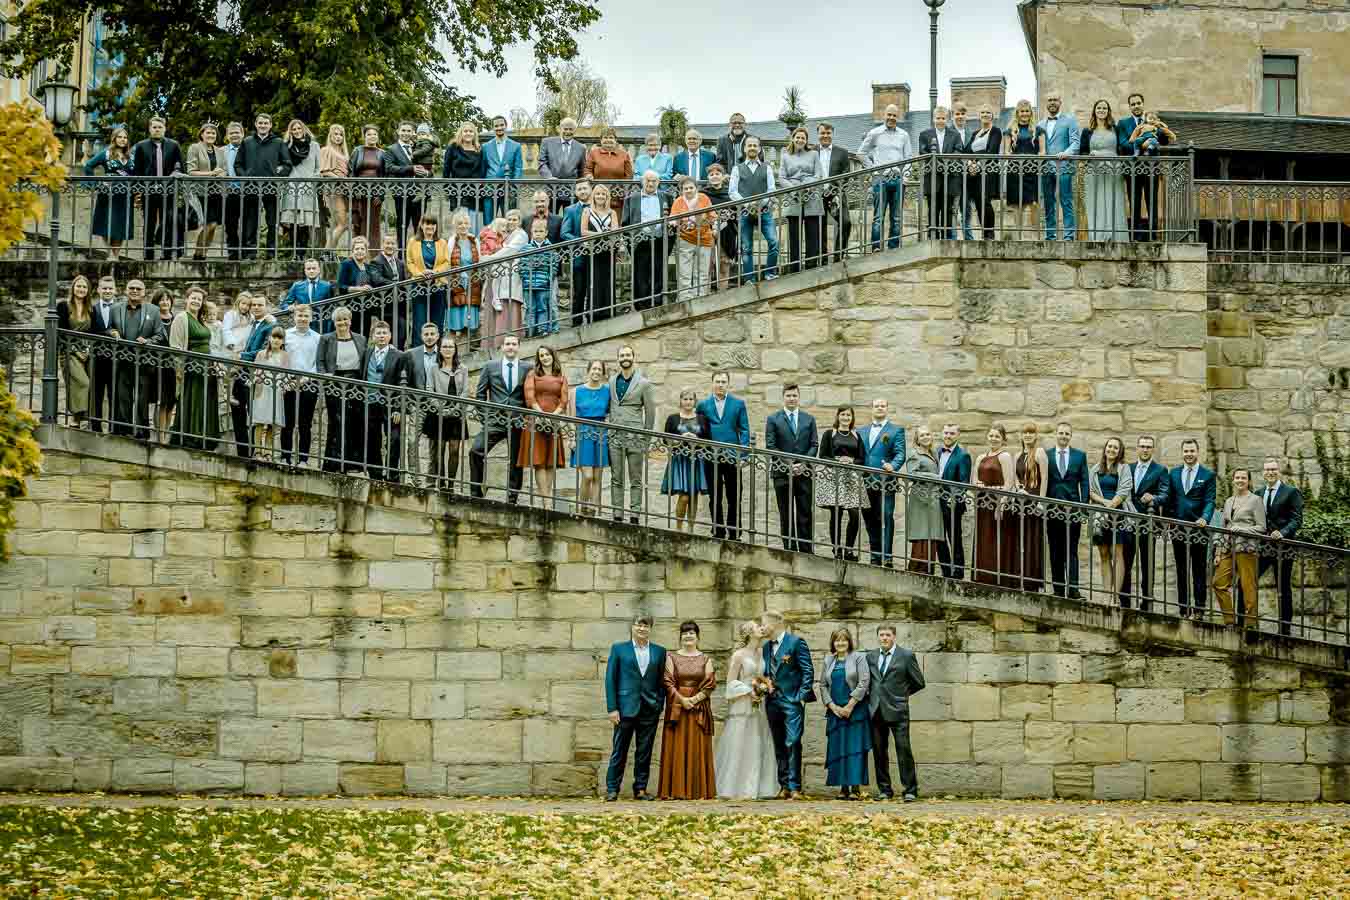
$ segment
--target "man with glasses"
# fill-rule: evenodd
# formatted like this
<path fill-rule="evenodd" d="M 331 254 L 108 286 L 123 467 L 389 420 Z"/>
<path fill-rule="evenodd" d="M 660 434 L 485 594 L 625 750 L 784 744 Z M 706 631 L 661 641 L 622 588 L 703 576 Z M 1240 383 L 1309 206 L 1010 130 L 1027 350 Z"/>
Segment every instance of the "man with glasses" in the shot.
<path fill-rule="evenodd" d="M 115 365 L 115 381 L 113 389 L 114 433 L 144 441 L 149 438 L 149 389 L 158 375 L 160 367 L 154 358 L 138 355 L 134 361 L 118 360 Z M 145 303 L 146 289 L 143 280 L 133 279 L 128 282 L 126 299 L 112 306 L 110 336 L 141 345 L 148 352 L 153 345 L 165 343 L 164 329 L 158 308 Z"/>
<path fill-rule="evenodd" d="M 1056 241 L 1057 227 L 1057 205 L 1062 212 L 1062 229 L 1058 233 L 1064 241 L 1076 240 L 1076 221 L 1073 190 L 1074 168 L 1071 163 L 1051 164 L 1041 177 L 1042 202 L 1045 218 L 1045 236 L 1047 241 Z M 1076 154 L 1080 144 L 1080 129 L 1076 117 L 1070 112 L 1061 112 L 1061 98 L 1056 91 L 1047 96 L 1046 103 L 1047 115 L 1037 126 L 1045 132 L 1045 155 L 1062 159 Z"/>
<path fill-rule="evenodd" d="M 740 113 L 734 113 L 730 119 L 728 133 L 718 139 L 716 159 L 727 171 L 733 171 L 735 166 L 746 159 L 745 142 L 748 135 L 746 128 L 746 121 L 744 115 Z"/>
<path fill-rule="evenodd" d="M 1304 510 L 1304 497 L 1297 488 L 1282 480 L 1280 462 L 1272 457 L 1265 460 L 1263 465 L 1264 487 L 1260 492 L 1266 511 L 1266 522 L 1269 537 L 1277 541 L 1294 539 L 1303 522 Z M 1281 635 L 1290 636 L 1293 614 L 1292 586 L 1293 556 L 1279 556 L 1279 543 L 1267 542 L 1261 548 L 1257 579 L 1273 566 L 1276 570 L 1279 599 L 1279 627 Z"/>

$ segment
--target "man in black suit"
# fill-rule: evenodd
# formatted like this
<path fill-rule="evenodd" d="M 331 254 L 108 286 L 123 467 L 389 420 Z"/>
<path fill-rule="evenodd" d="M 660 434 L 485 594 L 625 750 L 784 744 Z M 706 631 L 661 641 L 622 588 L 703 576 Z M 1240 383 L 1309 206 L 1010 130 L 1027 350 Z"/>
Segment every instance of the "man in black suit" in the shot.
<path fill-rule="evenodd" d="M 387 233 L 382 236 L 380 254 L 371 261 L 367 268 L 372 289 L 384 289 L 384 300 L 377 309 L 367 309 L 361 313 L 362 323 L 373 323 L 375 318 L 381 318 L 400 332 L 406 332 L 410 322 L 410 311 L 407 301 L 408 293 L 388 287 L 396 283 L 407 281 L 409 277 L 405 262 L 399 248 L 398 238 L 392 234 Z M 364 333 L 369 333 L 369 324 L 363 324 Z M 404 346 L 410 344 L 412 340 L 404 340 Z"/>
<path fill-rule="evenodd" d="M 1265 485 L 1262 495 L 1266 510 L 1266 522 L 1270 537 L 1277 540 L 1293 539 L 1303 524 L 1304 498 L 1296 487 L 1282 481 L 1279 460 L 1267 457 L 1262 466 Z M 1290 636 L 1293 613 L 1292 586 L 1293 556 L 1281 557 L 1277 555 L 1281 547 L 1267 543 L 1262 546 L 1259 560 L 1258 579 L 1269 568 L 1276 567 L 1279 598 L 1279 626 L 1281 635 Z"/>
<path fill-rule="evenodd" d="M 1056 428 L 1056 446 L 1050 452 L 1046 497 L 1053 499 L 1077 502 L 1086 505 L 1089 501 L 1089 475 L 1086 455 L 1083 451 L 1070 447 L 1073 433 L 1072 426 L 1066 422 L 1060 422 Z M 1056 517 L 1047 517 L 1046 528 L 1051 566 L 1053 593 L 1080 600 L 1078 551 L 1081 535 L 1081 523 L 1082 511 L 1072 510 L 1067 523 Z"/>
<path fill-rule="evenodd" d="M 1188 438 L 1182 442 L 1182 464 L 1169 472 L 1169 516 L 1203 528 L 1209 525 L 1214 512 L 1216 498 L 1217 480 L 1213 471 L 1199 464 L 1199 447 L 1197 439 Z M 1193 532 L 1172 540 L 1177 582 L 1179 614 L 1184 617 L 1195 614 L 1197 618 L 1203 618 L 1207 604 L 1207 569 L 1209 542 Z"/>
<path fill-rule="evenodd" d="M 170 178 L 185 170 L 179 144 L 165 136 L 165 119 L 155 116 L 149 120 L 149 139 L 136 143 L 130 154 L 131 173 L 135 176 L 161 179 L 139 188 L 135 199 L 144 207 L 144 258 L 152 261 L 155 257 L 156 248 L 163 250 L 166 259 L 178 257 L 183 253 L 184 234 L 176 234 L 175 210 L 177 195 Z"/>
<path fill-rule="evenodd" d="M 231 180 L 225 193 L 223 213 L 228 260 L 239 260 L 241 251 L 240 232 L 242 221 L 242 205 L 241 182 Z M 221 149 L 224 169 L 227 175 L 233 177 L 240 173 L 237 167 L 238 157 L 244 136 L 242 122 L 230 122 L 226 128 L 227 143 Z"/>
<path fill-rule="evenodd" d="M 378 481 L 398 481 L 401 455 L 401 430 L 403 397 L 399 394 L 373 390 L 367 396 L 366 462 L 369 478 Z M 371 341 L 362 360 L 363 379 L 372 383 L 387 385 L 408 385 L 408 376 L 402 352 L 390 345 L 391 333 L 389 324 L 379 319 L 372 324 Z M 388 440 L 388 452 L 383 451 L 386 436 Z M 384 466 L 387 455 L 388 467 Z"/>
<path fill-rule="evenodd" d="M 785 550 L 813 553 L 813 496 L 810 463 L 773 460 L 771 472 L 780 517 L 780 532 Z M 800 391 L 797 384 L 786 384 L 782 390 L 783 408 L 768 417 L 765 428 L 766 449 L 814 459 L 819 443 L 816 422 L 812 416 L 799 408 Z"/>
<path fill-rule="evenodd" d="M 655 223 L 635 238 L 633 248 L 633 296 L 635 309 L 647 309 L 663 304 L 668 251 L 666 228 L 662 221 L 670 212 L 670 199 L 659 191 L 660 174 L 650 169 L 643 174 L 641 191 L 628 197 L 624 202 L 622 226 L 638 225 L 647 222 Z"/>
<path fill-rule="evenodd" d="M 866 656 L 870 674 L 870 682 L 867 700 L 869 708 L 874 767 L 879 799 L 893 799 L 888 743 L 894 741 L 904 801 L 911 802 L 917 799 L 918 791 L 917 773 L 909 736 L 909 697 L 923 689 L 926 683 L 914 653 L 895 644 L 896 632 L 894 624 L 884 623 L 876 628 L 880 648 L 869 651 Z"/>
<path fill-rule="evenodd" d="M 113 396 L 114 418 L 113 433 L 145 440 L 149 437 L 149 387 L 161 370 L 154 359 L 147 355 L 137 360 L 118 360 L 115 365 Z M 152 345 L 165 343 L 164 327 L 158 308 L 145 304 L 146 288 L 140 279 L 128 280 L 126 299 L 112 306 L 110 336 L 142 345 L 147 352 Z"/>
<path fill-rule="evenodd" d="M 826 188 L 825 203 L 827 217 L 836 223 L 833 259 L 838 262 L 846 254 L 852 227 L 849 212 L 849 198 L 840 194 L 841 187 L 837 184 Z M 817 153 L 820 159 L 820 166 L 827 179 L 847 174 L 851 167 L 850 154 L 843 148 L 833 145 L 833 125 L 828 122 L 822 122 L 817 125 L 818 141 Z"/>
<path fill-rule="evenodd" d="M 963 493 L 943 503 L 943 520 L 945 541 L 938 543 L 937 551 L 943 574 L 948 578 L 963 580 L 965 574 L 964 519 L 966 504 Z M 960 429 L 956 423 L 945 423 L 942 432 L 942 448 L 939 453 L 938 467 L 940 479 L 962 486 L 969 485 L 972 463 L 970 455 L 959 443 Z"/>
<path fill-rule="evenodd" d="M 1166 467 L 1154 460 L 1155 438 L 1151 435 L 1142 435 L 1137 439 L 1136 458 L 1132 474 L 1133 479 L 1132 500 L 1138 511 L 1153 516 L 1164 515 L 1169 505 L 1170 479 Z M 1125 573 L 1119 602 L 1122 608 L 1129 608 L 1135 571 L 1134 562 L 1137 556 L 1139 563 L 1137 575 L 1138 579 L 1139 609 L 1148 612 L 1153 596 L 1153 576 L 1155 536 L 1152 531 L 1136 533 L 1134 541 L 1124 543 Z"/>
<path fill-rule="evenodd" d="M 532 213 L 522 224 L 522 229 L 528 234 L 532 234 L 532 225 L 535 219 L 544 219 L 547 224 L 547 239 L 552 243 L 560 243 L 562 239 L 561 231 L 563 216 L 550 213 L 551 201 L 548 191 L 540 189 L 535 192 L 532 198 Z"/>
<path fill-rule="evenodd" d="M 272 131 L 272 119 L 268 113 L 258 113 L 255 118 L 255 133 L 244 139 L 235 158 L 235 171 L 238 176 L 259 178 L 275 178 L 289 175 L 291 167 L 285 141 Z M 267 230 L 267 256 L 275 258 L 278 233 L 278 191 L 276 184 L 254 183 L 242 199 L 242 244 L 241 259 L 249 260 L 257 256 L 260 213 L 264 216 Z"/>
<path fill-rule="evenodd" d="M 508 333 L 503 339 L 500 357 L 485 364 L 479 374 L 474 396 L 477 400 L 520 408 L 524 407 L 524 382 L 532 367 L 531 363 L 518 358 L 519 337 Z M 471 494 L 479 499 L 484 496 L 484 476 L 487 454 L 505 438 L 508 442 L 509 489 L 507 499 L 510 504 L 516 503 L 523 479 L 523 469 L 517 465 L 522 431 L 514 427 L 508 428 L 504 420 L 504 413 L 497 411 L 485 411 L 487 418 L 475 439 L 469 454 L 470 460 Z"/>
<path fill-rule="evenodd" d="M 409 178 L 428 177 L 432 174 L 425 166 L 413 164 L 412 151 L 416 130 L 412 121 L 401 121 L 397 128 L 397 140 L 386 148 L 387 161 L 386 168 L 387 176 L 395 178 Z M 416 229 L 421 217 L 421 202 L 409 186 L 407 196 L 395 196 L 396 222 L 396 234 L 400 243 L 407 240 L 411 229 Z"/>
<path fill-rule="evenodd" d="M 944 174 L 940 169 L 947 161 L 929 160 L 928 165 L 940 167 L 936 173 L 931 168 L 922 175 L 923 189 L 928 207 L 928 235 L 930 239 L 945 238 L 953 221 L 952 208 L 955 199 L 960 193 L 961 176 L 959 172 Z M 944 107 L 937 107 L 933 112 L 934 127 L 924 130 L 919 137 L 919 154 L 954 154 L 962 151 L 963 145 L 962 135 L 957 129 L 948 127 L 948 110 Z"/>
<path fill-rule="evenodd" d="M 95 343 L 91 355 L 93 364 L 90 374 L 90 429 L 98 433 L 104 430 L 105 417 L 104 410 L 106 401 L 108 416 L 115 416 L 113 349 L 111 345 Z M 117 337 L 113 321 L 114 309 L 118 302 L 116 280 L 111 274 L 100 277 L 98 284 L 98 294 L 91 311 L 90 334 Z M 112 425 L 108 421 L 109 431 Z"/>

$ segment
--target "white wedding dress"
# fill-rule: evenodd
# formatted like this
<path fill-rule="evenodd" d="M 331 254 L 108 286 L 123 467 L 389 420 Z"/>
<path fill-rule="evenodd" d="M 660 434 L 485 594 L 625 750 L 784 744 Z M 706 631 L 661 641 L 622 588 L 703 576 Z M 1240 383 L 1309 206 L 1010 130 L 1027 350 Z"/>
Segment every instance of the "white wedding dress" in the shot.
<path fill-rule="evenodd" d="M 763 705 L 755 706 L 752 701 L 753 694 L 751 682 L 765 672 L 759 648 L 752 650 L 746 648 L 733 655 L 726 680 L 726 696 L 729 702 L 727 716 L 715 750 L 715 772 L 717 796 L 726 799 L 754 799 L 772 797 L 778 793 L 776 763 L 772 741 Z"/>

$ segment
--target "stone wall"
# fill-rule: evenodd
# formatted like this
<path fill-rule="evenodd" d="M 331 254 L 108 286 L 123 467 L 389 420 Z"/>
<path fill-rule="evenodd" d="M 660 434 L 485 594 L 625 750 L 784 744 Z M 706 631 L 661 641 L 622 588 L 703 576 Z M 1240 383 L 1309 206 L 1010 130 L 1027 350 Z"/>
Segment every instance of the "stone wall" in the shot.
<path fill-rule="evenodd" d="M 641 609 L 657 616 L 656 640 L 670 645 L 679 620 L 696 618 L 722 672 L 736 623 L 769 607 L 783 608 L 818 655 L 831 628 L 846 624 L 870 647 L 879 621 L 897 621 L 901 643 L 916 650 L 930 686 L 914 699 L 913 741 L 924 793 L 1016 797 L 1350 800 L 1350 689 L 1342 650 L 1265 639 L 1245 650 L 1230 631 L 1106 609 L 1088 611 L 1052 598 L 1000 594 L 899 573 L 836 567 L 835 562 L 493 506 L 374 491 L 368 483 L 351 485 L 87 435 L 49 432 L 47 453 L 46 472 L 17 506 L 16 557 L 0 569 L 0 789 L 241 792 L 251 794 L 595 794 L 609 746 L 601 677 L 610 643 L 626 637 L 629 618 Z M 808 788 L 823 791 L 824 730 L 818 707 L 809 711 L 805 751 Z"/>
<path fill-rule="evenodd" d="M 1056 0 L 1032 7 L 1033 59 L 1041 101 L 1052 90 L 1062 91 L 1065 108 L 1086 117 L 1096 99 L 1108 97 L 1119 116 L 1128 92 L 1142 92 L 1150 109 L 1262 113 L 1263 53 L 1298 57 L 1298 110 L 1301 115 L 1341 116 L 1350 100 L 1350 56 L 1344 52 L 1350 36 L 1350 3 L 1345 0 L 1237 0 L 1192 0 L 1143 5 L 1125 0 Z M 1203 84 L 1202 99 L 1194 92 Z"/>
<path fill-rule="evenodd" d="M 678 391 L 688 385 L 705 395 L 714 369 L 730 369 L 733 392 L 748 400 L 752 430 L 760 435 L 767 415 L 779 407 L 782 384 L 793 380 L 802 387 L 802 403 L 827 428 L 838 404 L 850 404 L 865 418 L 874 397 L 888 398 L 896 421 L 907 427 L 960 422 L 968 445 L 981 446 L 990 422 L 1002 423 L 1010 432 L 1031 420 L 1047 435 L 1061 418 L 1075 423 L 1080 444 L 1096 454 L 1106 434 L 1122 435 L 1130 447 L 1141 430 L 1159 434 L 1162 454 L 1176 460 L 1183 436 L 1203 437 L 1206 422 L 1204 248 L 1027 243 L 944 242 L 917 246 L 698 300 L 690 305 L 621 317 L 558 340 L 571 376 L 579 377 L 590 359 L 613 361 L 624 342 L 634 344 L 642 371 L 656 382 L 662 415 L 677 408 Z"/>
<path fill-rule="evenodd" d="M 1313 432 L 1328 436 L 1334 431 L 1343 446 L 1350 446 L 1350 273 L 1337 266 L 1279 267 L 1217 265 L 1210 270 L 1207 352 L 1207 379 L 1210 392 L 1209 429 L 1212 441 L 1229 465 L 1260 465 L 1264 455 L 1292 458 L 1312 476 L 1320 474 L 1313 453 Z M 1305 276 L 1291 281 L 1285 268 L 1301 268 Z"/>

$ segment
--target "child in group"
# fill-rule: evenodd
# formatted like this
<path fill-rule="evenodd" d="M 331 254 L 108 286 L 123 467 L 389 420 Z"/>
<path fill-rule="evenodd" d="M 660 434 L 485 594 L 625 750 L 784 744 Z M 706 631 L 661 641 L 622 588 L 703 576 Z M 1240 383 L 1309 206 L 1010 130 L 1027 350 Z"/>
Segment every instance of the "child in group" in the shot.
<path fill-rule="evenodd" d="M 251 417 L 254 427 L 254 441 L 256 458 L 266 461 L 272 459 L 274 439 L 280 428 L 285 426 L 285 415 L 282 386 L 278 382 L 267 383 L 259 376 L 253 386 Z M 289 368 L 289 354 L 284 350 L 285 330 L 280 326 L 276 326 L 270 332 L 267 346 L 256 355 L 255 363 L 282 368 Z"/>
<path fill-rule="evenodd" d="M 1157 135 L 1160 118 L 1156 111 L 1146 111 L 1144 115 L 1144 122 L 1137 125 L 1131 141 L 1137 156 L 1155 156 L 1159 154 L 1159 141 Z"/>
<path fill-rule="evenodd" d="M 530 239 L 522 250 L 523 255 L 520 265 L 526 315 L 527 337 L 535 337 L 557 333 L 558 325 L 554 304 L 555 282 L 558 257 L 557 252 L 535 252 L 552 245 L 548 238 L 548 222 L 546 218 L 536 218 L 532 221 Z"/>

